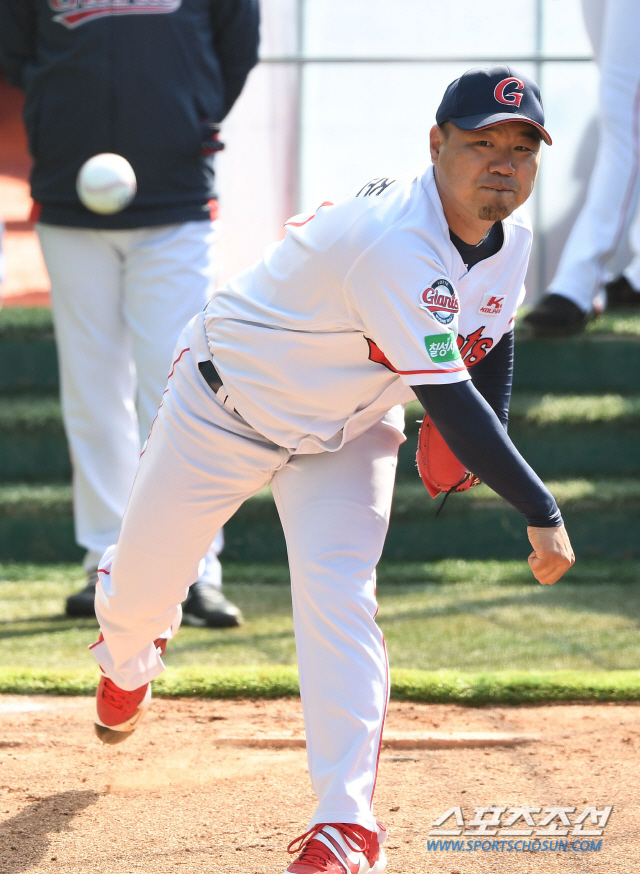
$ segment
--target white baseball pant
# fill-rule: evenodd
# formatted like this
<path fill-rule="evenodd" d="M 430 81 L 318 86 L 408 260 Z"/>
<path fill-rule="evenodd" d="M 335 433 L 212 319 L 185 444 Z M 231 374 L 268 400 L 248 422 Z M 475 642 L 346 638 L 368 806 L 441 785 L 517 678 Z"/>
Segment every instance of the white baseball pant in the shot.
<path fill-rule="evenodd" d="M 166 383 L 175 343 L 186 323 L 205 305 L 213 288 L 215 227 L 211 221 L 193 222 L 128 230 L 95 230 L 38 224 L 37 231 L 51 283 L 51 299 L 60 370 L 62 410 L 73 466 L 73 502 L 77 542 L 86 548 L 85 569 L 95 567 L 108 545 L 115 543 L 138 464 L 140 450 L 156 414 Z M 206 580 L 220 586 L 220 567 L 216 554 L 222 547 L 221 537 L 207 554 Z"/>
<path fill-rule="evenodd" d="M 243 502 L 270 483 L 286 537 L 291 574 L 294 623 L 310 775 L 319 803 L 310 822 L 352 822 L 375 831 L 372 802 L 382 730 L 389 692 L 388 666 L 383 636 L 376 623 L 375 568 L 382 551 L 389 520 L 398 449 L 402 440 L 402 408 L 394 408 L 383 420 L 335 452 L 296 456 L 266 439 L 216 398 L 196 367 L 199 361 L 210 359 L 201 315 L 186 329 L 176 349 L 176 360 L 164 399 L 141 459 L 117 546 L 103 557 L 97 590 L 96 611 L 105 640 L 91 649 L 104 671 L 121 688 L 134 689 L 157 676 L 165 668 L 152 642 L 170 626 L 204 549 L 214 534 Z"/>
<path fill-rule="evenodd" d="M 626 235 L 635 216 L 640 196 L 640 3 L 636 0 L 583 0 L 583 14 L 600 72 L 600 141 L 595 165 L 590 181 L 586 200 L 567 241 L 556 273 L 547 291 L 568 297 L 584 311 L 590 310 L 594 298 L 610 277 L 609 263 Z"/>

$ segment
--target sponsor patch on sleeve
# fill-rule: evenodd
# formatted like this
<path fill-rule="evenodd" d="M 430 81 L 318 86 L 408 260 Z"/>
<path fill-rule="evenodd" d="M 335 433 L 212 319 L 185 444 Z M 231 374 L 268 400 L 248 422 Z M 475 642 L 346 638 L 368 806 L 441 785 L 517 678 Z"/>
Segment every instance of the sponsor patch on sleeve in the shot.
<path fill-rule="evenodd" d="M 455 335 L 450 332 L 446 333 L 427 336 L 423 337 L 428 355 L 435 364 L 460 360 L 460 353 L 457 344 Z"/>

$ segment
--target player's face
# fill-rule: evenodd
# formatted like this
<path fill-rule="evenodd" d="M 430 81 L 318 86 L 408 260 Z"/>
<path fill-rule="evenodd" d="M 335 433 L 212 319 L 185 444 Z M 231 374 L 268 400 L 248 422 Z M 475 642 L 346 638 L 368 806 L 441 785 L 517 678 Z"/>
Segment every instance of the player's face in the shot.
<path fill-rule="evenodd" d="M 431 131 L 431 155 L 435 168 L 436 181 L 449 227 L 466 242 L 475 244 L 484 236 L 489 225 L 508 216 L 528 198 L 533 189 L 539 163 L 541 139 L 535 127 L 525 122 L 515 121 L 499 124 L 480 131 L 464 131 L 449 123 L 444 131 L 436 125 Z"/>

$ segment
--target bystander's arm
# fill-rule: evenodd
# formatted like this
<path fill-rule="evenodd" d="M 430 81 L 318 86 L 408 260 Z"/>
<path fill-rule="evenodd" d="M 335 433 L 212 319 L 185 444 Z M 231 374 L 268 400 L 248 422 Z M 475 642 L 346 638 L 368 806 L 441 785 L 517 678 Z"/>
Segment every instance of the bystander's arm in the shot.
<path fill-rule="evenodd" d="M 215 50 L 219 61 L 224 85 L 224 117 L 228 114 L 240 93 L 250 71 L 258 62 L 259 28 L 260 18 L 258 0 L 215 0 L 211 5 L 211 16 Z"/>
<path fill-rule="evenodd" d="M 3 0 L 0 4 L 0 66 L 9 82 L 19 87 L 24 87 L 23 74 L 24 68 L 27 62 L 35 57 L 36 13 L 34 0 Z"/>

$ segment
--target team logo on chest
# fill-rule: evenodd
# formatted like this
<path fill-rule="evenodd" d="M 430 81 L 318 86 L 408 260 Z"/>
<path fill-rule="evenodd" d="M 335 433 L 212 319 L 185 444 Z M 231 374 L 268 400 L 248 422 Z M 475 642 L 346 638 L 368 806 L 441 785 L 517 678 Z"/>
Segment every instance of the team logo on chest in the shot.
<path fill-rule="evenodd" d="M 446 278 L 438 278 L 420 294 L 420 308 L 431 313 L 438 322 L 444 325 L 450 324 L 459 310 L 459 301 L 453 285 Z"/>

